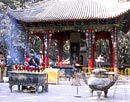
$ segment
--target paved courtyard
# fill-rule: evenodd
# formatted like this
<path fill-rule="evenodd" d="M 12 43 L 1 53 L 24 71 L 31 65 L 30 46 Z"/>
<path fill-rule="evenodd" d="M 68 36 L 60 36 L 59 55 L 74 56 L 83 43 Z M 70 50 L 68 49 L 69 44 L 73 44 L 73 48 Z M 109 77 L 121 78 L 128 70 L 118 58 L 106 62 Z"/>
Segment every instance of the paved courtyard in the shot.
<path fill-rule="evenodd" d="M 17 89 L 17 86 L 13 86 L 13 92 L 11 93 L 9 89 L 9 84 L 7 82 L 1 83 L 0 84 L 0 102 L 130 102 L 130 82 L 128 78 L 123 78 L 125 79 L 119 80 L 117 81 L 114 86 L 110 88 L 108 94 L 108 98 L 104 98 L 102 93 L 101 99 L 98 99 L 95 91 L 94 93 L 94 97 L 89 97 L 89 88 L 81 79 L 81 86 L 78 87 L 79 90 L 78 95 L 82 96 L 80 97 L 75 97 L 77 94 L 77 86 L 72 86 L 71 83 L 73 82 L 69 81 L 60 81 L 59 85 L 49 84 L 49 92 L 45 93 L 47 92 L 39 93 L 38 97 L 34 92 L 22 92 L 24 91 L 19 92 Z M 7 78 L 4 78 L 5 81 L 7 81 Z"/>

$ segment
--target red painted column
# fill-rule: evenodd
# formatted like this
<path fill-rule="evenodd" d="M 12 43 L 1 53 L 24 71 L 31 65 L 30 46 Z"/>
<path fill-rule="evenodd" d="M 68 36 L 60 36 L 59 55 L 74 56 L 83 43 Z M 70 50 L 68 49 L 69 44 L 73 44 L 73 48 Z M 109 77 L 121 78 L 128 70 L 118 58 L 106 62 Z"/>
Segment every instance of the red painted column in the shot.
<path fill-rule="evenodd" d="M 45 52 L 44 54 L 45 50 L 44 38 L 44 34 L 42 32 L 42 36 L 43 35 L 41 39 L 42 41 L 42 55 L 43 67 L 44 70 L 45 66 L 45 61 L 44 63 L 45 59 Z"/>
<path fill-rule="evenodd" d="M 117 30 L 115 26 L 113 32 L 114 30 L 114 40 L 113 44 L 114 52 L 114 72 L 118 73 L 118 52 L 117 47 L 118 49 L 117 45 L 117 41 L 118 43 L 117 38 Z"/>
<path fill-rule="evenodd" d="M 92 67 L 94 68 L 95 59 L 95 55 L 96 43 L 95 35 L 96 34 L 92 33 Z"/>
<path fill-rule="evenodd" d="M 113 43 L 112 39 L 113 39 L 112 37 L 109 41 L 110 46 L 110 50 L 111 54 L 110 52 L 110 58 L 111 68 L 115 67 L 114 66 L 114 56 Z"/>
<path fill-rule="evenodd" d="M 114 51 L 113 44 L 112 42 L 111 51 L 111 68 L 114 68 Z"/>
<path fill-rule="evenodd" d="M 88 69 L 90 73 L 93 69 L 93 64 L 92 51 L 92 29 L 88 29 Z M 87 37 L 86 36 L 86 38 L 87 38 Z"/>
<path fill-rule="evenodd" d="M 96 43 L 96 41 L 94 41 L 92 45 L 92 67 L 94 68 L 95 56 Z M 93 40 L 95 40 L 94 38 Z"/>
<path fill-rule="evenodd" d="M 49 64 L 49 42 L 50 36 L 49 35 L 49 31 L 46 31 L 44 38 L 45 50 L 44 54 L 45 52 L 45 61 L 44 59 L 45 64 L 45 68 L 48 68 Z"/>

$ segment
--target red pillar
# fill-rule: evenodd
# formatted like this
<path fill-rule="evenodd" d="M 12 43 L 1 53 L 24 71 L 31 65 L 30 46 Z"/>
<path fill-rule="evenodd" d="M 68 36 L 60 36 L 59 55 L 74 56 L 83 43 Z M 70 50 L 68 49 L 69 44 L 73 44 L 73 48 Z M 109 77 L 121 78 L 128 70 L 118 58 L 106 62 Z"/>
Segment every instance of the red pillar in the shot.
<path fill-rule="evenodd" d="M 92 62 L 93 59 L 92 58 L 88 58 L 88 70 L 90 73 L 93 69 L 92 65 L 93 67 L 93 60 Z"/>
<path fill-rule="evenodd" d="M 45 62 L 44 60 L 45 64 L 45 68 L 48 68 L 49 64 L 49 55 L 50 49 L 49 51 L 50 47 L 49 48 L 50 44 L 50 41 L 49 43 L 50 39 L 50 36 L 49 31 L 46 31 L 45 37 L 44 42 L 45 40 L 44 44 L 45 42 Z"/>
<path fill-rule="evenodd" d="M 88 47 L 89 45 L 88 53 L 89 57 L 88 55 L 88 69 L 89 71 L 93 70 L 93 64 L 92 51 L 92 29 L 88 29 Z"/>
<path fill-rule="evenodd" d="M 114 56 L 114 72 L 118 73 L 118 49 L 117 45 L 118 41 L 117 36 L 117 28 L 115 26 L 113 29 L 113 36 L 114 34 L 113 39 L 113 46 L 114 52 L 113 50 Z"/>
<path fill-rule="evenodd" d="M 117 43 L 116 41 L 113 45 L 114 51 L 113 50 L 114 54 L 114 72 L 117 73 L 119 72 L 117 62 Z"/>
<path fill-rule="evenodd" d="M 92 45 L 92 68 L 94 68 L 95 58 L 95 52 L 96 46 L 96 42 L 94 40 L 94 43 Z"/>
<path fill-rule="evenodd" d="M 111 58 L 110 56 L 111 60 L 111 68 L 114 68 L 114 54 L 113 43 L 111 41 L 110 45 L 111 51 L 110 50 L 111 54 Z"/>
<path fill-rule="evenodd" d="M 45 52 L 44 54 L 45 50 L 44 39 L 44 35 L 42 34 L 43 35 L 41 39 L 42 41 L 42 60 L 44 64 L 43 65 L 43 70 L 45 67 L 45 61 L 44 63 L 45 59 Z"/>

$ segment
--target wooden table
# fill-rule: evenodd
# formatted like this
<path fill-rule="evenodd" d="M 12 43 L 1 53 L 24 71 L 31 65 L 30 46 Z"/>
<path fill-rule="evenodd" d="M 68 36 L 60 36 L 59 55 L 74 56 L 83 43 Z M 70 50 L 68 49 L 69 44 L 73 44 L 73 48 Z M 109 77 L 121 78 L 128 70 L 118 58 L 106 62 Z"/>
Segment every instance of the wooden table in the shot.
<path fill-rule="evenodd" d="M 13 71 L 9 71 L 9 86 L 11 93 L 12 91 L 13 84 L 14 85 L 18 85 L 18 89 L 20 92 L 20 86 L 31 86 L 35 88 L 35 92 L 38 96 L 39 89 L 39 86 L 42 86 L 42 93 L 43 91 L 48 92 L 48 87 L 47 74 L 44 72 L 24 72 L 20 71 L 22 72 Z"/>

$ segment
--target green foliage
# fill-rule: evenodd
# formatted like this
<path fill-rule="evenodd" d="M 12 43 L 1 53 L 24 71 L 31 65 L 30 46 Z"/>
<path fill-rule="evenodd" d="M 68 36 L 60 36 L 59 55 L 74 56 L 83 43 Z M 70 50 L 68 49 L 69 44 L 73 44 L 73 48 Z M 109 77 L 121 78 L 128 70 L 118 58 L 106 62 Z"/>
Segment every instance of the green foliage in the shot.
<path fill-rule="evenodd" d="M 122 64 L 130 64 L 130 34 L 119 34 L 118 40 L 118 44 L 119 58 L 119 63 Z"/>
<path fill-rule="evenodd" d="M 11 6 L 9 7 L 16 9 L 14 8 L 21 7 L 22 7 L 24 3 L 24 0 L 1 0 L 1 2 L 2 2 L 8 6 Z"/>
<path fill-rule="evenodd" d="M 35 52 L 38 53 L 41 51 L 42 51 L 42 43 L 41 39 L 37 36 L 32 35 L 30 38 L 31 38 L 30 41 L 30 47 L 32 50 L 33 48 Z"/>

